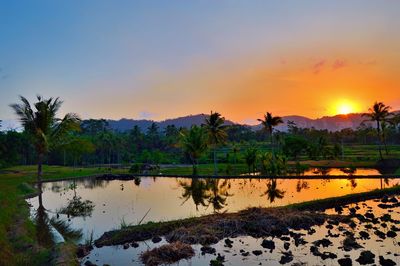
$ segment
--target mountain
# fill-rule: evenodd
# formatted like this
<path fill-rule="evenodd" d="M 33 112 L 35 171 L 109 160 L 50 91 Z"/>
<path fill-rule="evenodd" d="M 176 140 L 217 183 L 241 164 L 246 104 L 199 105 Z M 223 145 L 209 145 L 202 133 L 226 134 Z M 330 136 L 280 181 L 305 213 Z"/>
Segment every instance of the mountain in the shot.
<path fill-rule="evenodd" d="M 362 116 L 362 114 L 355 114 L 327 116 L 315 119 L 311 119 L 306 117 L 300 116 L 284 116 L 283 118 L 284 124 L 281 125 L 275 128 L 281 131 L 287 131 L 287 122 L 291 121 L 295 122 L 298 127 L 303 128 L 314 128 L 320 130 L 339 131 L 346 128 L 356 129 L 363 122 L 368 125 L 372 125 L 372 123 L 367 121 L 366 122 L 367 118 Z"/>
<path fill-rule="evenodd" d="M 182 117 L 160 121 L 146 120 L 140 120 L 128 119 L 124 118 L 119 120 L 107 120 L 111 128 L 118 131 L 124 131 L 132 129 L 136 124 L 142 131 L 146 131 L 149 126 L 153 123 L 157 124 L 161 130 L 165 129 L 169 125 L 174 125 L 178 128 L 182 127 L 187 128 L 193 125 L 199 125 L 203 124 L 205 119 L 209 115 L 202 114 L 190 115 Z M 236 124 L 230 120 L 226 120 L 225 123 L 227 125 L 231 125 Z"/>

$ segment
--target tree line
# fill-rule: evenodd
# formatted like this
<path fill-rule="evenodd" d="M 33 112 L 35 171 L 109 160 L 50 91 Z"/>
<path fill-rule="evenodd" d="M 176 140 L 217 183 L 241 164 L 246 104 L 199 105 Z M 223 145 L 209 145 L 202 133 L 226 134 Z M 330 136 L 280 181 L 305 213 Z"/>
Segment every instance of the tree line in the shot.
<path fill-rule="evenodd" d="M 178 128 L 172 124 L 161 130 L 156 123 L 151 124 L 144 132 L 137 125 L 128 131 L 121 132 L 112 130 L 105 119 L 97 119 L 81 120 L 76 114 L 70 113 L 61 118 L 57 118 L 57 113 L 63 102 L 57 98 L 46 99 L 39 96 L 32 106 L 25 97 L 20 97 L 20 103 L 11 105 L 25 129 L 21 132 L 11 130 L 0 133 L 0 167 L 22 164 L 50 164 L 71 166 L 138 163 L 147 164 L 192 164 L 195 173 L 198 164 L 214 162 L 214 174 L 218 174 L 218 162 L 247 164 L 250 170 L 255 168 L 255 161 L 279 163 L 279 160 L 298 160 L 301 156 L 312 160 L 340 158 L 343 145 L 362 144 L 378 144 L 380 158 L 389 153 L 387 144 L 400 144 L 399 115 L 390 112 L 390 108 L 382 103 L 375 103 L 365 115 L 366 121 L 355 130 L 349 128 L 334 132 L 309 128 L 302 128 L 288 120 L 288 132 L 275 131 L 276 126 L 283 123 L 282 118 L 267 112 L 260 121 L 262 127 L 255 131 L 244 125 L 226 125 L 224 117 L 217 112 L 212 112 L 200 126 L 195 125 L 190 128 Z M 373 121 L 376 126 L 372 126 L 368 121 Z"/>

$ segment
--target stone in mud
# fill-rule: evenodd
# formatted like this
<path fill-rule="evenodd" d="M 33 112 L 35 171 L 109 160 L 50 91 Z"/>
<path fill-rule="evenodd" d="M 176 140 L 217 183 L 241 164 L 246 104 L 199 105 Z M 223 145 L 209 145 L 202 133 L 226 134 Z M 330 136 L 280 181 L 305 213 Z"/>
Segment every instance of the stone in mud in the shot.
<path fill-rule="evenodd" d="M 355 236 L 347 236 L 343 241 L 343 249 L 346 251 L 350 251 L 354 249 L 358 249 L 363 247 L 357 243 L 354 237 Z"/>
<path fill-rule="evenodd" d="M 250 253 L 248 252 L 244 252 L 240 254 L 245 257 L 246 257 L 250 255 Z"/>
<path fill-rule="evenodd" d="M 289 242 L 285 242 L 284 245 L 283 245 L 285 250 L 288 250 L 290 246 L 290 243 Z"/>
<path fill-rule="evenodd" d="M 255 250 L 251 252 L 256 256 L 258 256 L 262 254 L 263 252 L 260 250 Z"/>
<path fill-rule="evenodd" d="M 328 239 L 324 238 L 313 242 L 314 245 L 316 246 L 320 246 L 327 247 L 333 244 L 332 243 L 329 239 Z"/>
<path fill-rule="evenodd" d="M 369 233 L 365 231 L 361 231 L 359 232 L 361 239 L 369 239 L 370 237 Z"/>
<path fill-rule="evenodd" d="M 159 243 L 162 239 L 162 238 L 158 236 L 154 236 L 152 239 L 152 242 L 155 243 Z"/>
<path fill-rule="evenodd" d="M 128 249 L 130 245 L 128 244 L 130 243 L 126 243 L 123 245 L 123 249 Z"/>
<path fill-rule="evenodd" d="M 376 235 L 380 238 L 383 239 L 387 238 L 386 237 L 385 233 L 379 230 L 377 230 L 374 232 L 375 234 Z"/>
<path fill-rule="evenodd" d="M 271 251 L 275 249 L 275 245 L 274 241 L 270 240 L 264 239 L 262 242 L 261 246 L 264 248 L 268 249 L 272 250 Z"/>
<path fill-rule="evenodd" d="M 338 214 L 341 214 L 343 212 L 343 208 L 341 206 L 337 206 L 336 205 L 335 210 Z"/>
<path fill-rule="evenodd" d="M 368 213 L 364 213 L 366 214 L 364 215 L 366 218 L 373 219 L 375 218 L 374 214 L 370 212 L 366 212 Z"/>
<path fill-rule="evenodd" d="M 214 254 L 216 253 L 216 249 L 212 247 L 208 246 L 202 246 L 201 249 L 200 249 L 203 254 Z"/>
<path fill-rule="evenodd" d="M 389 202 L 394 203 L 398 203 L 398 202 L 397 198 L 393 197 L 392 196 L 389 200 Z"/>
<path fill-rule="evenodd" d="M 89 260 L 88 260 L 83 264 L 86 266 L 96 266 L 98 265 L 93 263 Z"/>
<path fill-rule="evenodd" d="M 226 239 L 225 239 L 224 243 L 225 241 L 225 247 L 232 248 L 233 241 L 228 238 Z"/>
<path fill-rule="evenodd" d="M 132 242 L 131 245 L 133 248 L 138 248 L 139 246 L 140 245 L 136 242 Z"/>
<path fill-rule="evenodd" d="M 386 195 L 384 195 L 381 200 L 382 203 L 386 203 L 389 202 L 388 196 Z"/>
<path fill-rule="evenodd" d="M 358 259 L 355 260 L 360 263 L 362 265 L 370 264 L 374 263 L 375 259 L 375 255 L 372 252 L 368 251 L 362 251 Z"/>
<path fill-rule="evenodd" d="M 304 245 L 308 243 L 308 242 L 304 240 L 304 238 L 299 237 L 301 238 L 297 238 L 293 239 L 295 240 L 295 246 L 298 247 L 300 245 Z"/>
<path fill-rule="evenodd" d="M 325 228 L 329 229 L 333 229 L 333 225 L 329 224 L 325 226 L 327 227 Z"/>
<path fill-rule="evenodd" d="M 283 241 L 290 241 L 290 237 L 286 236 L 283 236 L 279 238 Z"/>
<path fill-rule="evenodd" d="M 387 232 L 387 237 L 393 238 L 397 236 L 397 233 L 391 230 Z"/>
<path fill-rule="evenodd" d="M 321 259 L 325 260 L 329 258 L 330 259 L 336 259 L 337 257 L 337 255 L 333 253 L 329 252 L 325 252 L 321 253 L 318 248 L 319 247 L 313 246 L 310 247 L 310 252 L 315 256 L 321 257 Z"/>
<path fill-rule="evenodd" d="M 279 263 L 281 264 L 285 264 L 291 262 L 293 259 L 293 255 L 291 251 L 287 252 L 282 252 L 283 256 L 281 256 Z"/>
<path fill-rule="evenodd" d="M 388 222 L 392 220 L 391 215 L 389 214 L 385 214 L 381 216 L 380 219 L 385 222 Z"/>
<path fill-rule="evenodd" d="M 379 256 L 379 262 L 381 266 L 395 266 L 396 264 L 393 260 L 389 259 L 385 259 L 383 256 Z"/>
<path fill-rule="evenodd" d="M 342 258 L 338 260 L 339 265 L 342 266 L 352 266 L 352 260 L 349 258 Z"/>
<path fill-rule="evenodd" d="M 316 231 L 314 228 L 310 228 L 307 232 L 308 235 L 312 235 L 317 232 Z"/>

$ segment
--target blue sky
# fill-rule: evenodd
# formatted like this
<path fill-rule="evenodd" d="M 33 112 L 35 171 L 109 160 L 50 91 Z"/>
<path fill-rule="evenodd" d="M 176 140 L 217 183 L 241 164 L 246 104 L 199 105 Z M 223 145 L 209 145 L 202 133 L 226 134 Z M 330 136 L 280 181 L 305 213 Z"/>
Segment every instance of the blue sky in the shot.
<path fill-rule="evenodd" d="M 399 65 L 399 51 L 400 1 L 353 1 L 0 1 L 0 119 L 14 119 L 13 115 L 8 105 L 16 101 L 19 94 L 32 98 L 37 94 L 48 96 L 59 96 L 66 101 L 62 112 L 75 111 L 85 118 L 92 117 L 119 118 L 123 117 L 163 119 L 176 116 L 218 110 L 234 120 L 239 121 L 254 119 L 268 109 L 284 115 L 293 113 L 314 116 L 327 115 L 329 102 L 311 104 L 326 95 L 314 95 L 320 90 L 331 90 L 335 98 L 353 98 L 365 91 L 364 84 L 350 80 L 352 93 L 345 95 L 349 88 L 336 89 L 327 85 L 327 79 L 337 79 L 332 75 L 319 82 L 320 76 L 311 82 L 300 72 L 320 62 L 342 62 L 347 66 L 354 66 L 359 63 L 377 65 L 373 70 L 354 69 L 358 79 L 371 78 L 371 87 L 367 88 L 369 95 L 362 98 L 362 106 L 379 97 L 371 91 L 380 90 L 379 84 L 384 84 L 387 91 L 382 99 L 397 107 L 400 102 L 394 91 L 399 83 L 393 72 Z M 300 110 L 292 96 L 294 91 L 310 97 L 314 101 L 306 102 Z M 249 109 L 238 101 L 242 99 L 255 108 Z M 246 95 L 249 86 L 253 96 Z M 278 104 L 274 98 L 281 98 L 282 102 Z M 289 82 L 295 75 L 296 82 Z M 347 81 L 344 75 L 338 78 Z"/>

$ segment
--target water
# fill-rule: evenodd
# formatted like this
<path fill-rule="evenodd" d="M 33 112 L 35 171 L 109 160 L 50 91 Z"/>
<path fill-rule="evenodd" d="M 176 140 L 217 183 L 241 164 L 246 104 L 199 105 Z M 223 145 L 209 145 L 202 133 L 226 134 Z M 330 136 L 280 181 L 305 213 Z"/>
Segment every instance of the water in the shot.
<path fill-rule="evenodd" d="M 83 236 L 77 242 L 83 243 L 91 233 L 95 240 L 107 231 L 120 228 L 122 223 L 133 225 L 150 221 L 164 221 L 189 217 L 205 215 L 216 212 L 235 212 L 250 207 L 270 207 L 367 191 L 383 187 L 388 187 L 399 183 L 399 179 L 357 179 L 357 174 L 368 175 L 376 175 L 380 173 L 373 169 L 356 170 L 353 176 L 346 176 L 342 179 L 281 179 L 195 179 L 187 178 L 143 177 L 139 180 L 99 180 L 87 178 L 70 181 L 49 182 L 42 185 L 42 202 L 49 218 L 58 216 L 60 220 L 64 220 L 74 229 L 82 229 Z M 126 251 L 120 246 L 95 249 L 91 254 L 91 261 L 95 258 L 102 263 L 108 263 L 112 265 L 138 264 L 138 254 L 151 247 L 158 246 L 166 240 L 157 244 L 142 242 L 138 249 L 130 248 Z M 85 213 L 85 216 L 73 217 L 58 213 L 74 198 L 83 201 L 87 200 L 92 202 L 94 208 Z M 279 261 L 281 255 L 278 251 L 275 255 L 245 257 L 239 255 L 228 254 L 230 265 L 239 265 L 243 260 L 249 260 L 250 264 L 268 261 L 265 260 Z M 242 237 L 234 240 L 239 249 L 245 245 L 254 249 L 260 249 L 260 239 L 254 239 L 250 237 Z M 216 256 L 210 255 L 199 255 L 200 246 L 194 246 L 197 255 L 189 261 L 189 265 L 203 265 Z M 27 200 L 32 206 L 31 210 L 33 215 L 40 205 L 37 197 Z M 346 174 L 337 169 L 331 169 L 330 175 Z M 223 252 L 223 241 L 217 244 L 219 251 Z M 310 251 L 306 249 L 297 253 L 300 257 Z M 324 231 L 319 230 L 317 236 L 324 235 Z M 229 253 L 235 253 L 235 243 L 234 247 Z M 244 243 L 236 243 L 240 238 Z M 314 174 L 319 174 L 315 170 L 311 170 Z M 318 264 L 318 259 L 314 262 Z"/>

